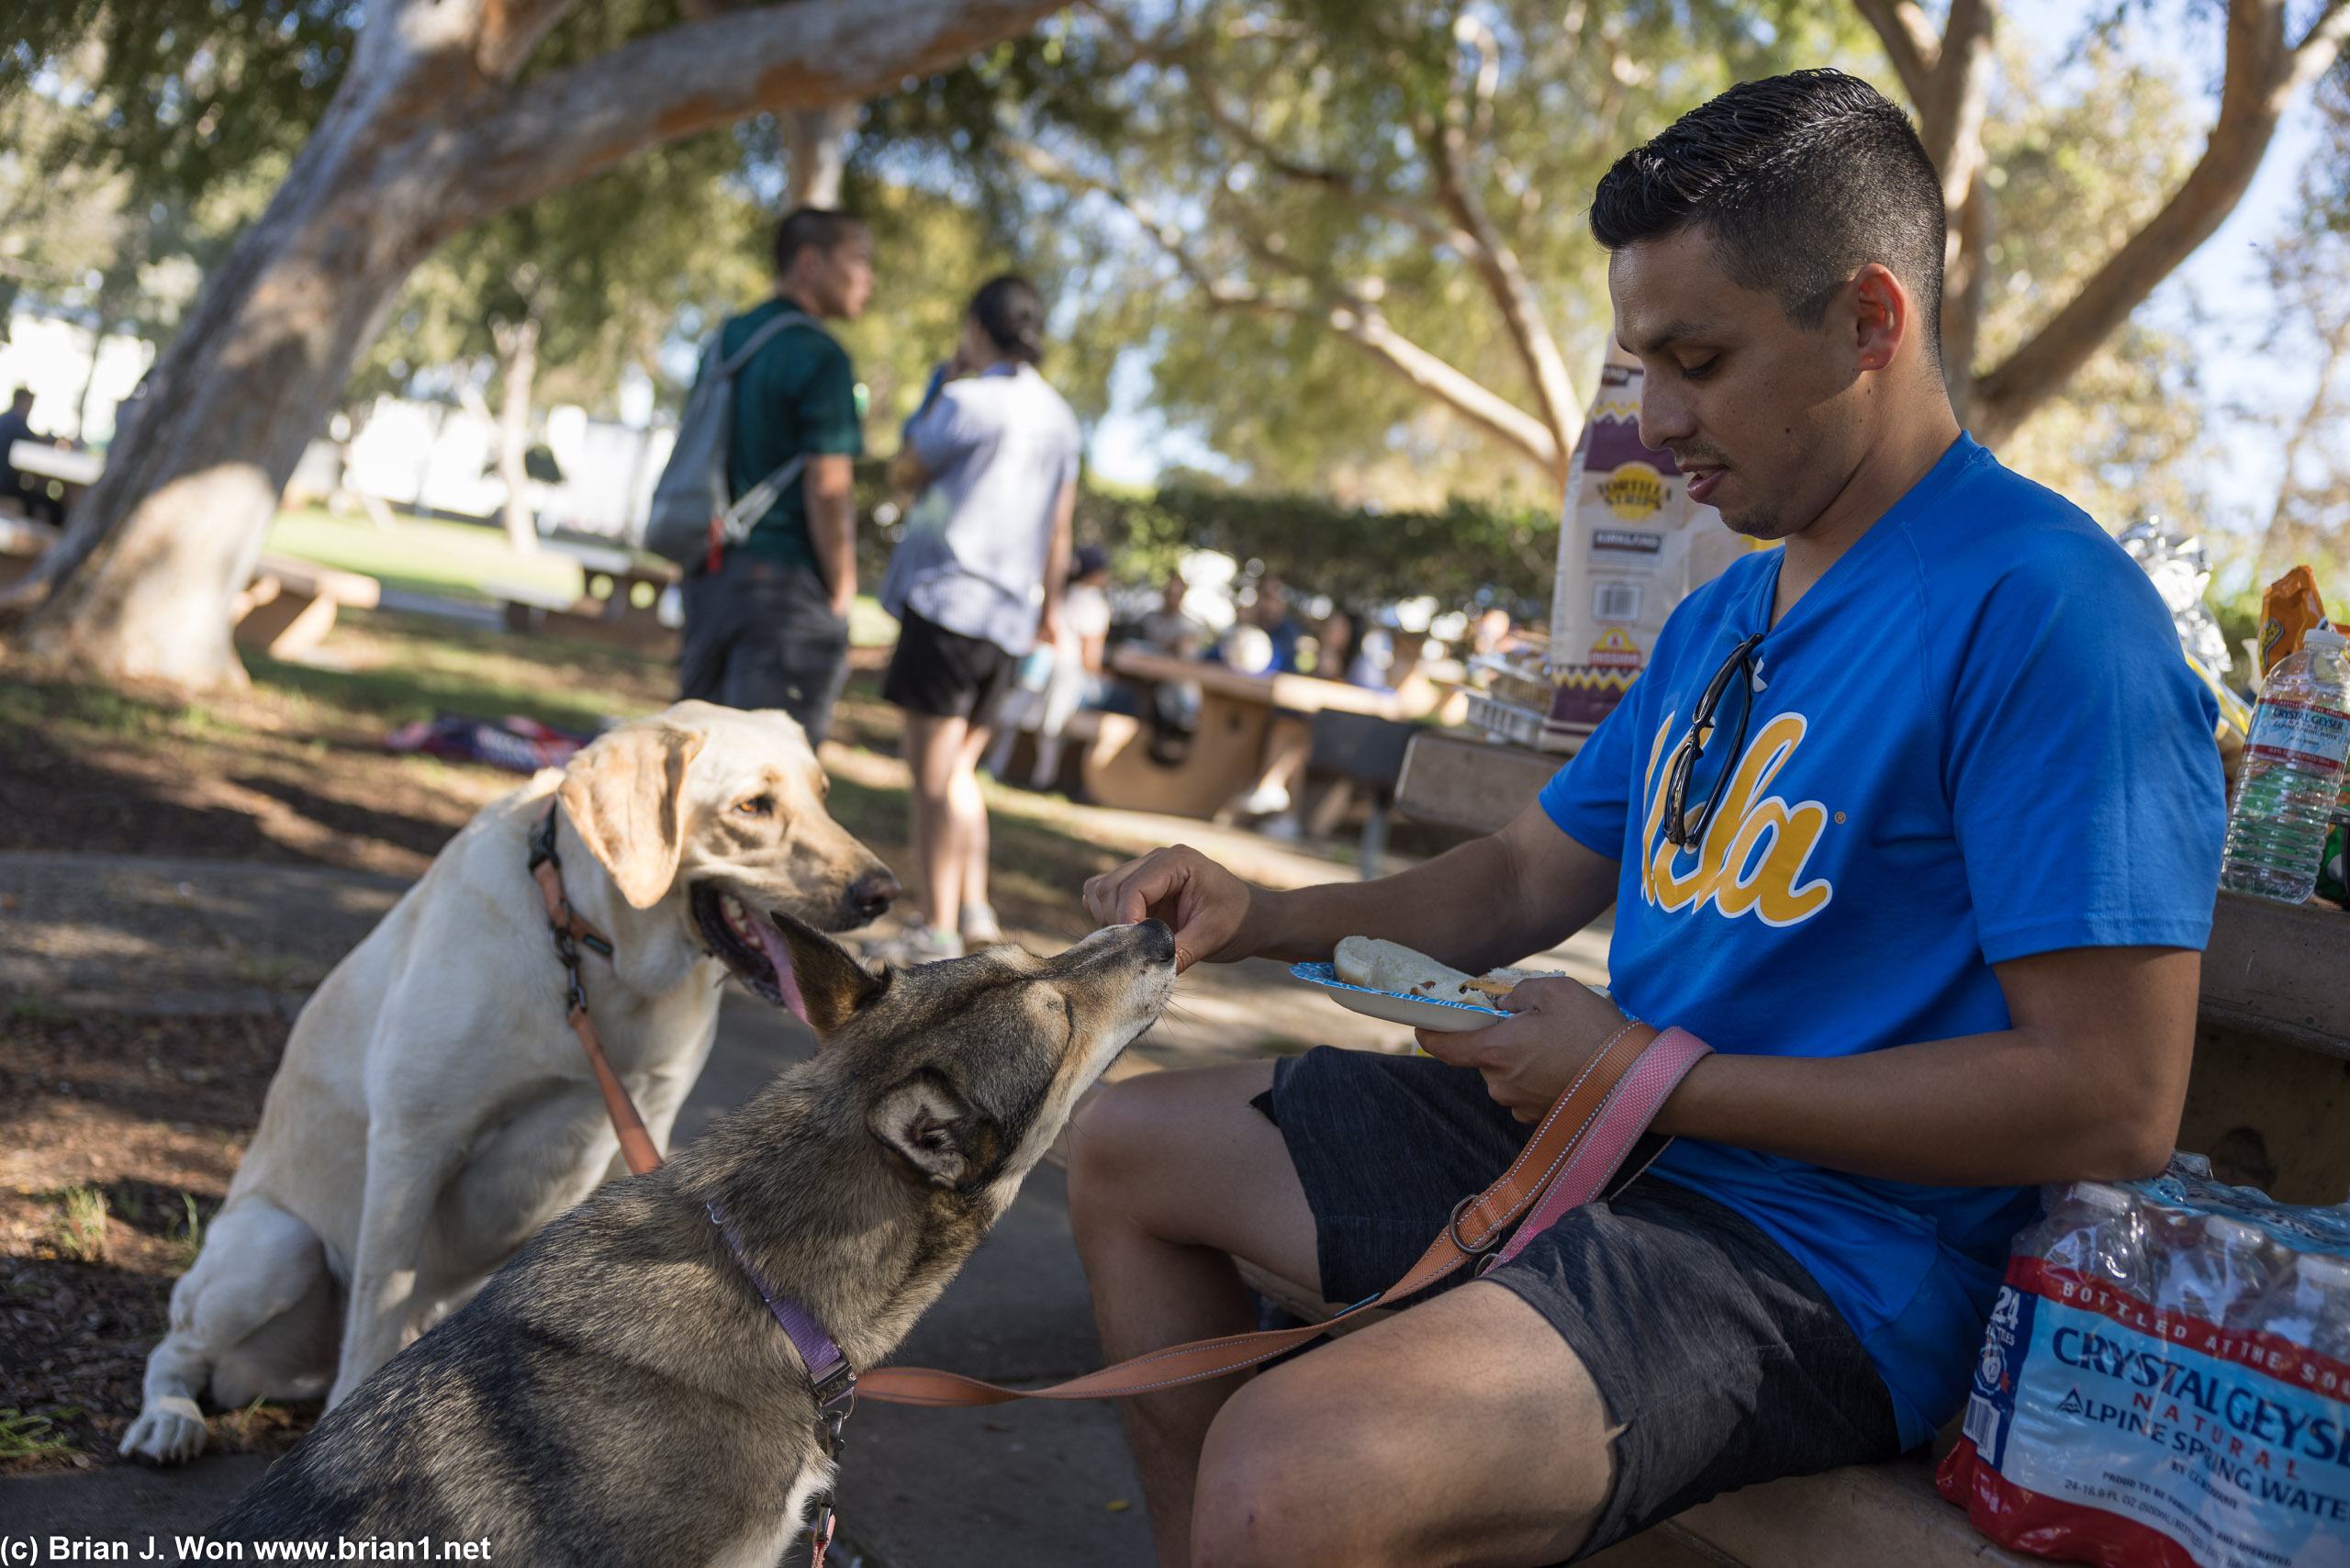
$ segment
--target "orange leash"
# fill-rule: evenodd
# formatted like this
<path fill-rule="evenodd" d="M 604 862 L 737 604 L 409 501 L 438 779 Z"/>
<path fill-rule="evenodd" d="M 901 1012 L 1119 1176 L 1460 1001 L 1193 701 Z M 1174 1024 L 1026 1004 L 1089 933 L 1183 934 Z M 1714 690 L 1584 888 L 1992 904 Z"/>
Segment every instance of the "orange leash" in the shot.
<path fill-rule="evenodd" d="M 567 1015 L 594 1073 L 625 1159 L 633 1173 L 643 1175 L 659 1168 L 663 1161 L 625 1087 L 609 1063 L 590 1013 L 580 972 L 579 949 L 584 946 L 610 959 L 614 950 L 610 942 L 572 910 L 562 884 L 560 862 L 554 845 L 557 802 L 550 799 L 546 812 L 533 830 L 529 868 L 543 894 L 553 943 L 567 976 Z"/>
<path fill-rule="evenodd" d="M 881 1367 L 861 1374 L 859 1394 L 887 1402 L 929 1406 L 987 1406 L 1022 1398 L 1081 1399 L 1126 1396 L 1230 1375 L 1321 1337 L 1343 1318 L 1408 1297 L 1498 1249 L 1505 1228 L 1572 1174 L 1578 1203 L 1597 1195 L 1670 1091 L 1708 1048 L 1681 1029 L 1669 1030 L 1644 1045 L 1631 1040 L 1629 1023 L 1586 1064 L 1509 1169 L 1483 1193 L 1460 1204 L 1448 1226 L 1401 1280 L 1383 1293 L 1348 1308 L 1326 1323 L 1224 1337 L 1169 1347 L 1047 1388 L 1018 1391 L 954 1373 L 915 1367 Z"/>
<path fill-rule="evenodd" d="M 1350 1306 L 1326 1323 L 1223 1337 L 1169 1347 L 1044 1389 L 1011 1389 L 964 1375 L 919 1367 L 880 1367 L 855 1378 L 856 1393 L 883 1402 L 935 1407 L 988 1406 L 1021 1399 L 1072 1400 L 1126 1396 L 1230 1375 L 1317 1338 L 1344 1318 L 1412 1296 L 1469 1263 L 1495 1253 L 1508 1226 L 1540 1203 L 1537 1228 L 1599 1193 L 1673 1087 L 1708 1047 L 1683 1030 L 1671 1028 L 1646 1044 L 1632 1041 L 1629 1022 L 1589 1060 L 1507 1170 L 1484 1192 L 1461 1203 L 1446 1227 L 1402 1279 L 1380 1294 Z M 612 945 L 573 912 L 564 892 L 554 842 L 555 803 L 533 831 L 531 869 L 545 899 L 550 931 L 568 977 L 568 1016 L 593 1070 L 628 1165 L 641 1176 L 663 1162 L 629 1094 L 601 1048 L 580 980 L 578 949 L 582 945 L 609 958 Z"/>

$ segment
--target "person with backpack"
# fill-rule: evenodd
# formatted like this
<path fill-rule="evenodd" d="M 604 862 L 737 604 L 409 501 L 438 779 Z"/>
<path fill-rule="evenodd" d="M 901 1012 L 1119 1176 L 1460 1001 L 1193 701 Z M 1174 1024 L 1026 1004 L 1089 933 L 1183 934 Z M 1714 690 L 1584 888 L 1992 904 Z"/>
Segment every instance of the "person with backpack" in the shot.
<path fill-rule="evenodd" d="M 847 613 L 856 590 L 851 461 L 863 451 L 857 388 L 850 358 L 820 322 L 855 319 L 865 308 L 873 282 L 870 235 L 863 224 L 841 212 L 802 207 L 786 217 L 776 232 L 774 297 L 725 323 L 709 348 L 648 523 L 646 546 L 685 564 L 680 696 L 742 709 L 781 709 L 801 723 L 812 746 L 823 738 L 846 674 Z"/>

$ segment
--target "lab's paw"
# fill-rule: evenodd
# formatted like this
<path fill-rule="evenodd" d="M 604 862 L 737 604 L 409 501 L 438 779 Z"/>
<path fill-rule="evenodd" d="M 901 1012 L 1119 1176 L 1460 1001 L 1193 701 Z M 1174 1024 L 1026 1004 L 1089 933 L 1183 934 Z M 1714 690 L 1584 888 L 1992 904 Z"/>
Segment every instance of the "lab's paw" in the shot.
<path fill-rule="evenodd" d="M 126 1433 L 118 1448 L 122 1455 L 159 1465 L 185 1464 L 199 1455 L 205 1445 L 207 1430 L 196 1401 L 184 1396 L 162 1396 L 149 1403 Z"/>

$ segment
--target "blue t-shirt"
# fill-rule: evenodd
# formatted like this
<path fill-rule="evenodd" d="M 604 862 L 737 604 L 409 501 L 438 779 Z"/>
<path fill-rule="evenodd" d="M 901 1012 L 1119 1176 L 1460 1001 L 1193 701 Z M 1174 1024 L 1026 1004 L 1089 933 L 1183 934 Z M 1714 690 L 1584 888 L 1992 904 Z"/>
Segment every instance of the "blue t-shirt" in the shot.
<path fill-rule="evenodd" d="M 2088 946 L 2206 946 L 2225 812 L 2211 699 L 2185 666 L 2169 616 L 2140 568 L 2087 516 L 1964 437 L 1771 628 L 1781 551 L 1751 554 L 1678 607 L 1662 633 L 1650 668 L 1540 798 L 1551 820 L 1583 846 L 1622 862 L 1609 970 L 1614 995 L 1631 1016 L 1685 1027 L 1720 1052 L 1828 1058 L 2010 1027 L 1992 963 Z M 2037 1214 L 2031 1189 L 1933 1187 L 1859 1177 L 1746 1149 L 1679 1138 L 1653 1170 L 1717 1198 L 1765 1230 L 1810 1271 L 1863 1343 L 1891 1392 L 1904 1445 L 1923 1442 L 1960 1405 L 2010 1236 Z M 1676 851 L 1661 831 L 1665 764 L 1706 685 L 1741 637 L 1767 628 L 1746 749 L 1699 846 Z M 1735 731 L 1734 690 L 1690 796 L 1701 801 Z"/>

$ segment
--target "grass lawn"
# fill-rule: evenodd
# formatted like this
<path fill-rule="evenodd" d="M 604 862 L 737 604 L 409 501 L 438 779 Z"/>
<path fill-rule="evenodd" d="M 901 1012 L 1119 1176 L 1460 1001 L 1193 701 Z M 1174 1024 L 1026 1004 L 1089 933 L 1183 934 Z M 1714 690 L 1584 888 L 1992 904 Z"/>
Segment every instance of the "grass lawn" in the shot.
<path fill-rule="evenodd" d="M 581 591 L 581 571 L 576 559 L 549 550 L 527 556 L 513 552 L 500 530 L 400 516 L 390 529 L 381 528 L 364 516 L 338 517 L 319 507 L 278 513 L 265 544 L 269 550 L 375 577 L 388 586 L 414 592 L 484 600 L 498 597 L 484 590 L 484 583 L 510 582 L 576 596 Z"/>
<path fill-rule="evenodd" d="M 344 517 L 313 507 L 277 513 L 266 542 L 270 551 L 375 577 L 388 587 L 454 599 L 487 601 L 499 598 L 496 585 L 515 584 L 576 597 L 582 591 L 582 572 L 576 561 L 552 547 L 525 557 L 510 549 L 501 530 L 399 515 L 387 530 L 361 516 Z M 862 646 L 890 645 L 897 640 L 897 623 L 869 594 L 857 597 L 849 615 L 852 644 Z"/>

